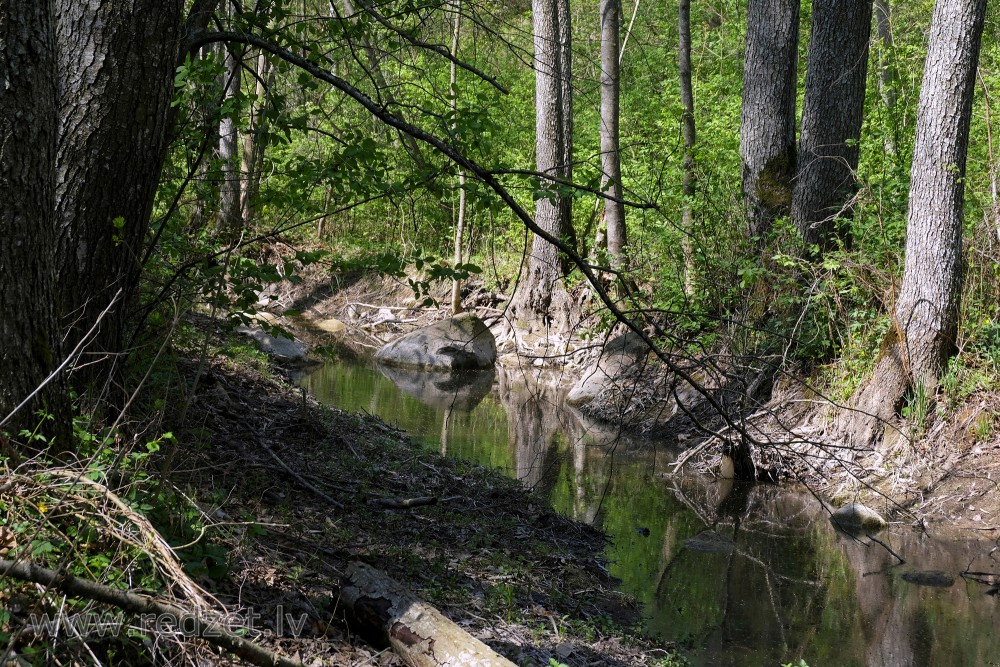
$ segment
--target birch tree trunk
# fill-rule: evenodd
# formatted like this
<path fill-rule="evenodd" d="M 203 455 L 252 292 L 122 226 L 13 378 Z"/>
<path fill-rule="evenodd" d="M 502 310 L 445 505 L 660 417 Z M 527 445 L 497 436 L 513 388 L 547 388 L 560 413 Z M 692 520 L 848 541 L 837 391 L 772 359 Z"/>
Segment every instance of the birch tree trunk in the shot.
<path fill-rule="evenodd" d="M 821 251 L 833 247 L 838 236 L 836 219 L 856 190 L 855 172 L 858 165 L 861 127 L 864 109 L 872 7 L 872 0 L 814 0 L 798 158 L 798 166 L 792 204 L 792 219 L 806 244 L 818 244 Z"/>
<path fill-rule="evenodd" d="M 459 200 L 456 223 L 454 243 L 454 263 L 456 267 L 463 262 L 462 247 L 465 224 L 467 200 L 465 186 L 466 178 L 465 169 L 459 168 L 458 176 L 459 186 Z M 454 7 L 455 14 L 451 52 L 453 57 L 457 59 L 461 25 L 461 0 L 456 0 Z M 453 116 L 457 115 L 457 63 L 453 60 L 450 66 L 450 103 Z M 461 301 L 461 281 L 457 278 L 453 280 L 451 300 L 453 316 L 463 312 Z"/>
<path fill-rule="evenodd" d="M 224 45 L 225 65 L 222 81 L 222 96 L 223 112 L 219 126 L 219 139 L 217 155 L 219 161 L 221 176 L 219 196 L 219 218 L 217 228 L 220 235 L 225 243 L 232 243 L 237 239 L 243 218 L 241 208 L 242 193 L 239 148 L 239 134 L 235 114 L 232 108 L 241 85 L 241 74 L 243 51 L 240 45 Z"/>
<path fill-rule="evenodd" d="M 986 0 L 938 0 L 935 5 L 919 100 L 909 202 L 904 271 L 899 297 L 894 310 L 894 325 L 884 341 L 873 375 L 857 392 L 854 403 L 857 410 L 846 422 L 856 440 L 871 442 L 880 432 L 879 419 L 890 419 L 901 406 L 907 388 L 922 387 L 924 396 L 933 397 L 942 371 L 955 348 L 962 281 L 962 232 L 965 172 L 974 85 L 984 21 Z"/>
<path fill-rule="evenodd" d="M 789 213 L 792 197 L 792 184 L 796 162 L 795 133 L 796 75 L 799 18 L 799 0 L 750 0 L 747 12 L 747 30 L 741 117 L 740 146 L 742 165 L 742 185 L 748 216 L 748 236 L 757 238 L 769 231 L 775 217 Z"/>

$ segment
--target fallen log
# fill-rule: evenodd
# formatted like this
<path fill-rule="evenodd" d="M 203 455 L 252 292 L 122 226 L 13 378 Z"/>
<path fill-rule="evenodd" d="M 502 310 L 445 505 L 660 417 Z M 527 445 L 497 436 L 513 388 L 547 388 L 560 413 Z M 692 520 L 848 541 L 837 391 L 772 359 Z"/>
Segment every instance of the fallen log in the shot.
<path fill-rule="evenodd" d="M 364 563 L 354 562 L 348 566 L 342 585 L 341 599 L 350 608 L 349 623 L 355 631 L 364 636 L 378 638 L 385 645 L 391 646 L 409 667 L 515 667 L 514 663 L 496 653 L 484 643 L 473 637 L 430 605 L 419 600 L 387 575 Z"/>

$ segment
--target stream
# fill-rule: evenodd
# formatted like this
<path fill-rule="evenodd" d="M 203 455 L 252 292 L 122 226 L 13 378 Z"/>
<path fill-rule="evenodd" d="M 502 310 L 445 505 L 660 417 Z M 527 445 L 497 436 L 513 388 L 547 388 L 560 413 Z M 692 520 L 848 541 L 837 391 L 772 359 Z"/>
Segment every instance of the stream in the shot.
<path fill-rule="evenodd" d="M 613 538 L 605 553 L 611 573 L 644 605 L 645 630 L 650 636 L 679 643 L 693 665 L 774 667 L 803 659 L 812 667 L 857 665 L 875 667 L 1000 665 L 1000 596 L 986 594 L 990 587 L 961 572 L 1000 573 L 1000 550 L 995 542 L 978 540 L 971 533 L 929 534 L 897 524 L 877 536 L 908 562 L 902 565 L 881 545 L 844 536 L 832 528 L 822 507 L 810 495 L 779 486 L 733 487 L 732 483 L 699 476 L 672 476 L 674 453 L 658 443 L 629 438 L 586 421 L 561 401 L 565 390 L 505 368 L 457 378 L 331 362 L 303 377 L 300 382 L 322 402 L 345 410 L 371 413 L 421 439 L 429 449 L 495 468 L 522 481 L 561 513 L 603 529 Z"/>

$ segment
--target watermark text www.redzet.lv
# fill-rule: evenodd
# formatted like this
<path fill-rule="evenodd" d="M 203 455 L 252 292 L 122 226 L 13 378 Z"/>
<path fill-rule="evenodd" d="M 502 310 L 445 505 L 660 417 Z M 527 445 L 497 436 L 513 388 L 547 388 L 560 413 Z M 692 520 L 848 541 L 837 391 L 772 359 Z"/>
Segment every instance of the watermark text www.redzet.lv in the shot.
<path fill-rule="evenodd" d="M 309 616 L 304 613 L 286 613 L 283 606 L 278 605 L 273 614 L 266 617 L 251 608 L 246 613 L 221 615 L 214 614 L 182 613 L 143 614 L 136 616 L 127 615 L 121 612 L 92 612 L 45 614 L 31 614 L 27 623 L 35 634 L 53 637 L 63 636 L 88 638 L 95 637 L 117 637 L 126 631 L 134 631 L 176 635 L 188 637 L 219 637 L 226 633 L 242 634 L 270 630 L 279 636 L 297 637 L 303 634 Z"/>

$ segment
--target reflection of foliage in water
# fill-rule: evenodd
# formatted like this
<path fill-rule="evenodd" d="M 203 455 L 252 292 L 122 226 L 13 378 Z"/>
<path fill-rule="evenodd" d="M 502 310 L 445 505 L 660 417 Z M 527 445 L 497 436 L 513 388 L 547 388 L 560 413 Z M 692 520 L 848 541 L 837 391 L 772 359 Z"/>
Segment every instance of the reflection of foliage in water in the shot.
<path fill-rule="evenodd" d="M 387 423 L 418 436 L 431 448 L 440 449 L 446 415 L 442 411 L 432 409 L 413 397 L 402 392 L 388 379 L 369 367 L 349 364 L 327 364 L 320 369 L 302 379 L 304 386 L 322 402 L 348 411 L 365 412 L 379 416 Z M 448 416 L 447 443 L 448 455 L 508 471 L 513 469 L 513 457 L 507 445 L 508 437 L 507 417 L 502 404 L 489 396 L 470 412 L 456 410 Z"/>
<path fill-rule="evenodd" d="M 880 548 L 869 548 L 834 534 L 826 519 L 806 497 L 774 487 L 758 487 L 741 496 L 716 482 L 685 483 L 660 477 L 666 461 L 662 451 L 655 457 L 648 443 L 639 448 L 611 434 L 589 431 L 558 406 L 557 393 L 500 375 L 499 400 L 489 395 L 472 412 L 453 411 L 447 421 L 448 455 L 499 468 L 530 483 L 560 512 L 604 529 L 613 539 L 606 552 L 612 574 L 622 580 L 622 588 L 645 605 L 648 632 L 668 640 L 690 640 L 692 664 L 770 666 L 804 659 L 809 665 L 987 665 L 1000 653 L 998 604 L 976 585 L 931 589 L 904 583 L 893 568 L 896 563 Z M 330 364 L 303 382 L 320 400 L 347 410 L 366 411 L 424 439 L 430 447 L 440 448 L 444 414 L 399 391 L 389 380 L 370 368 Z M 894 549 L 921 561 L 920 567 L 958 572 L 972 562 L 980 546 L 943 542 L 929 545 L 915 535 L 895 535 Z M 709 527 L 736 546 L 729 554 L 686 550 L 685 542 Z"/>

